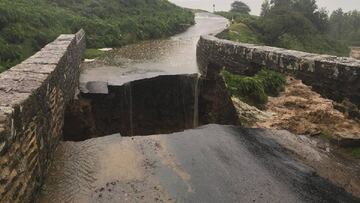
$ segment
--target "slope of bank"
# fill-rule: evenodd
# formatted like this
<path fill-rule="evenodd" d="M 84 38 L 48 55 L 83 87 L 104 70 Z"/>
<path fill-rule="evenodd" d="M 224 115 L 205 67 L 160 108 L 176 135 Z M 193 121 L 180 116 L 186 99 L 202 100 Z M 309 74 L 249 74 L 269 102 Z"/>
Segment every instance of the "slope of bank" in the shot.
<path fill-rule="evenodd" d="M 133 0 L 129 1 L 105 0 L 81 0 L 77 1 L 67 0 L 4 0 L 0 2 L 0 72 L 5 69 L 10 67 L 26 58 L 55 38 L 61 33 L 74 33 L 82 27 L 87 34 L 87 43 L 89 48 L 106 47 L 113 47 L 120 46 L 142 40 L 169 36 L 184 30 L 190 25 L 194 23 L 194 14 L 190 11 L 176 6 L 167 1 L 157 0 Z"/>
<path fill-rule="evenodd" d="M 292 77 L 287 77 L 287 84 L 285 90 L 277 97 L 269 97 L 269 101 L 266 105 L 264 110 L 260 110 L 234 97 L 232 99 L 243 125 L 247 127 L 266 129 L 272 133 L 267 134 L 285 148 L 297 156 L 308 165 L 315 169 L 316 173 L 356 196 L 360 198 L 360 178 L 359 174 L 360 164 L 360 149 L 359 145 L 360 129 L 360 124 L 359 120 L 349 118 L 349 112 L 342 112 L 336 109 L 341 105 L 322 97 L 300 81 Z"/>
<path fill-rule="evenodd" d="M 339 56 L 348 56 L 350 51 L 348 45 L 348 44 L 332 38 L 323 33 L 315 31 L 311 34 L 306 33 L 306 31 L 302 31 L 298 33 L 292 33 L 288 30 L 296 29 L 296 25 L 279 25 L 284 22 L 277 22 L 273 24 L 267 23 L 266 18 L 262 18 L 257 16 L 246 15 L 230 12 L 217 12 L 217 14 L 225 17 L 232 21 L 228 28 L 216 37 L 229 40 L 246 43 L 257 44 L 279 47 L 287 49 L 295 50 L 313 53 L 334 55 Z M 270 26 L 272 30 L 276 30 L 278 26 L 284 28 L 278 28 L 279 30 L 284 29 L 283 30 L 276 39 L 271 39 L 274 31 L 266 31 Z"/>

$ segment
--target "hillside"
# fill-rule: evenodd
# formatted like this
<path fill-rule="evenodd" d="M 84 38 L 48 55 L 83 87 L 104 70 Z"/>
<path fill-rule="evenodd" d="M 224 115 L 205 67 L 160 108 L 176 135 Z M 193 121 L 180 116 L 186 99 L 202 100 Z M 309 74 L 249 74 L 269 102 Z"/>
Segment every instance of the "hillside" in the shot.
<path fill-rule="evenodd" d="M 340 9 L 336 10 L 330 14 L 326 9 L 317 7 L 316 1 L 310 0 L 289 0 L 285 1 L 275 0 L 270 1 L 265 0 L 262 6 L 261 16 L 253 16 L 249 14 L 250 9 L 244 5 L 249 10 L 237 10 L 234 6 L 230 12 L 218 12 L 218 14 L 223 16 L 232 21 L 231 26 L 217 37 L 236 41 L 250 43 L 261 44 L 289 49 L 322 54 L 327 54 L 341 56 L 349 56 L 350 46 L 358 46 L 360 37 L 360 11 L 354 11 L 344 12 Z"/>
<path fill-rule="evenodd" d="M 182 31 L 190 25 L 194 23 L 194 17 L 191 11 L 183 9 L 163 0 L 0 0 L 0 71 L 12 66 L 29 56 L 62 33 L 73 33 L 82 28 L 87 32 L 87 44 L 89 48 L 106 47 L 116 47 L 142 40 L 154 38 L 159 38 L 171 35 Z"/>

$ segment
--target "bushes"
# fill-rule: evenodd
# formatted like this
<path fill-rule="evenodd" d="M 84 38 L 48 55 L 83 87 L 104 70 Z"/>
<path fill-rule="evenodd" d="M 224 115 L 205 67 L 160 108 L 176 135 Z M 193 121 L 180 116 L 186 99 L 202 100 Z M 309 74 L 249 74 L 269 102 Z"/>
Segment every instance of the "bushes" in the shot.
<path fill-rule="evenodd" d="M 0 72 L 7 70 L 4 68 L 6 67 L 4 67 L 0 65 Z"/>
<path fill-rule="evenodd" d="M 345 13 L 340 10 L 334 11 L 329 20 L 327 12 L 322 9 L 318 9 L 314 1 L 272 1 L 268 10 L 263 10 L 263 15 L 258 17 L 235 12 L 218 12 L 217 14 L 224 16 L 230 20 L 234 19 L 235 23 L 230 26 L 229 29 L 219 35 L 220 38 L 246 43 L 265 44 L 265 45 L 278 47 L 314 53 L 335 55 L 340 56 L 349 56 L 349 44 L 355 45 L 360 42 L 360 25 L 359 21 L 360 12 L 356 11 Z"/>
<path fill-rule="evenodd" d="M 56 38 L 59 34 L 68 33 L 74 33 L 83 27 L 87 35 L 87 46 L 91 48 L 114 47 L 120 46 L 141 40 L 164 37 L 177 33 L 185 29 L 184 25 L 189 25 L 194 23 L 194 14 L 190 11 L 176 6 L 167 1 L 159 0 L 49 0 L 0 0 L 0 66 L 8 68 L 25 59 L 45 45 Z"/>
<path fill-rule="evenodd" d="M 285 76 L 279 73 L 273 71 L 267 70 L 261 70 L 261 71 L 257 73 L 255 77 L 260 80 L 264 88 L 265 93 L 270 96 L 278 96 L 281 91 L 283 91 L 286 84 L 286 80 Z"/>
<path fill-rule="evenodd" d="M 286 82 L 285 76 L 276 72 L 268 70 L 262 70 L 253 77 L 241 76 L 232 74 L 227 71 L 223 71 L 222 74 L 225 80 L 228 89 L 231 95 L 236 97 L 248 104 L 254 106 L 258 108 L 264 108 L 264 107 L 268 100 L 268 95 L 276 96 L 284 89 Z"/>

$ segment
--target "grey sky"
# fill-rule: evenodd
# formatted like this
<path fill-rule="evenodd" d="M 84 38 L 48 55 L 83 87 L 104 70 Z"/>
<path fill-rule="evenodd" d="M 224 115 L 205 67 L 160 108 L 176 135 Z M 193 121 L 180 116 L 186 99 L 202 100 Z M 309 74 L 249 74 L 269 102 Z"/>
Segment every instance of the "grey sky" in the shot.
<path fill-rule="evenodd" d="M 218 11 L 219 10 L 229 10 L 230 6 L 230 4 L 235 0 L 169 0 L 169 1 L 179 5 L 182 6 L 192 8 L 198 8 L 206 10 L 212 11 L 212 5 L 215 4 Z M 353 10 L 355 9 L 360 10 L 360 0 L 317 0 L 319 7 L 325 7 L 330 11 L 332 11 L 340 7 L 344 9 L 346 11 Z M 248 4 L 252 10 L 252 14 L 258 15 L 260 12 L 261 4 L 264 0 L 241 0 L 244 2 Z"/>

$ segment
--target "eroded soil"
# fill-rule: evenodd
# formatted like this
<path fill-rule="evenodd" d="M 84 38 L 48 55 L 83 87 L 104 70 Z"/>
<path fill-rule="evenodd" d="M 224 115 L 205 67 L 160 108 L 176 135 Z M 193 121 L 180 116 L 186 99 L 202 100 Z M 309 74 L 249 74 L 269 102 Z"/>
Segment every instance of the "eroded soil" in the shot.
<path fill-rule="evenodd" d="M 347 140 L 347 143 L 356 143 L 360 138 L 360 122 L 351 118 L 347 115 L 335 109 L 336 104 L 331 100 L 323 98 L 317 93 L 311 90 L 311 87 L 305 85 L 299 80 L 289 77 L 286 80 L 288 84 L 284 92 L 278 97 L 271 97 L 266 107 L 266 111 L 261 111 L 253 107 L 247 105 L 233 97 L 233 102 L 238 111 L 239 116 L 250 127 L 271 129 L 274 133 L 267 134 L 288 150 L 295 154 L 309 165 L 315 169 L 316 173 L 348 191 L 354 195 L 360 197 L 360 159 L 352 154 L 351 150 L 356 148 L 345 148 L 338 145 L 342 140 Z"/>
<path fill-rule="evenodd" d="M 360 122 L 349 118 L 343 113 L 335 109 L 333 101 L 322 97 L 317 93 L 311 90 L 311 87 L 304 85 L 302 82 L 291 77 L 287 77 L 288 84 L 285 91 L 278 97 L 271 97 L 266 107 L 267 109 L 267 113 L 273 115 L 268 119 L 264 119 L 256 123 L 255 126 L 263 128 L 281 129 L 285 129 L 295 134 L 309 135 L 314 136 L 318 135 L 331 138 L 338 140 L 345 139 L 360 139 Z"/>

